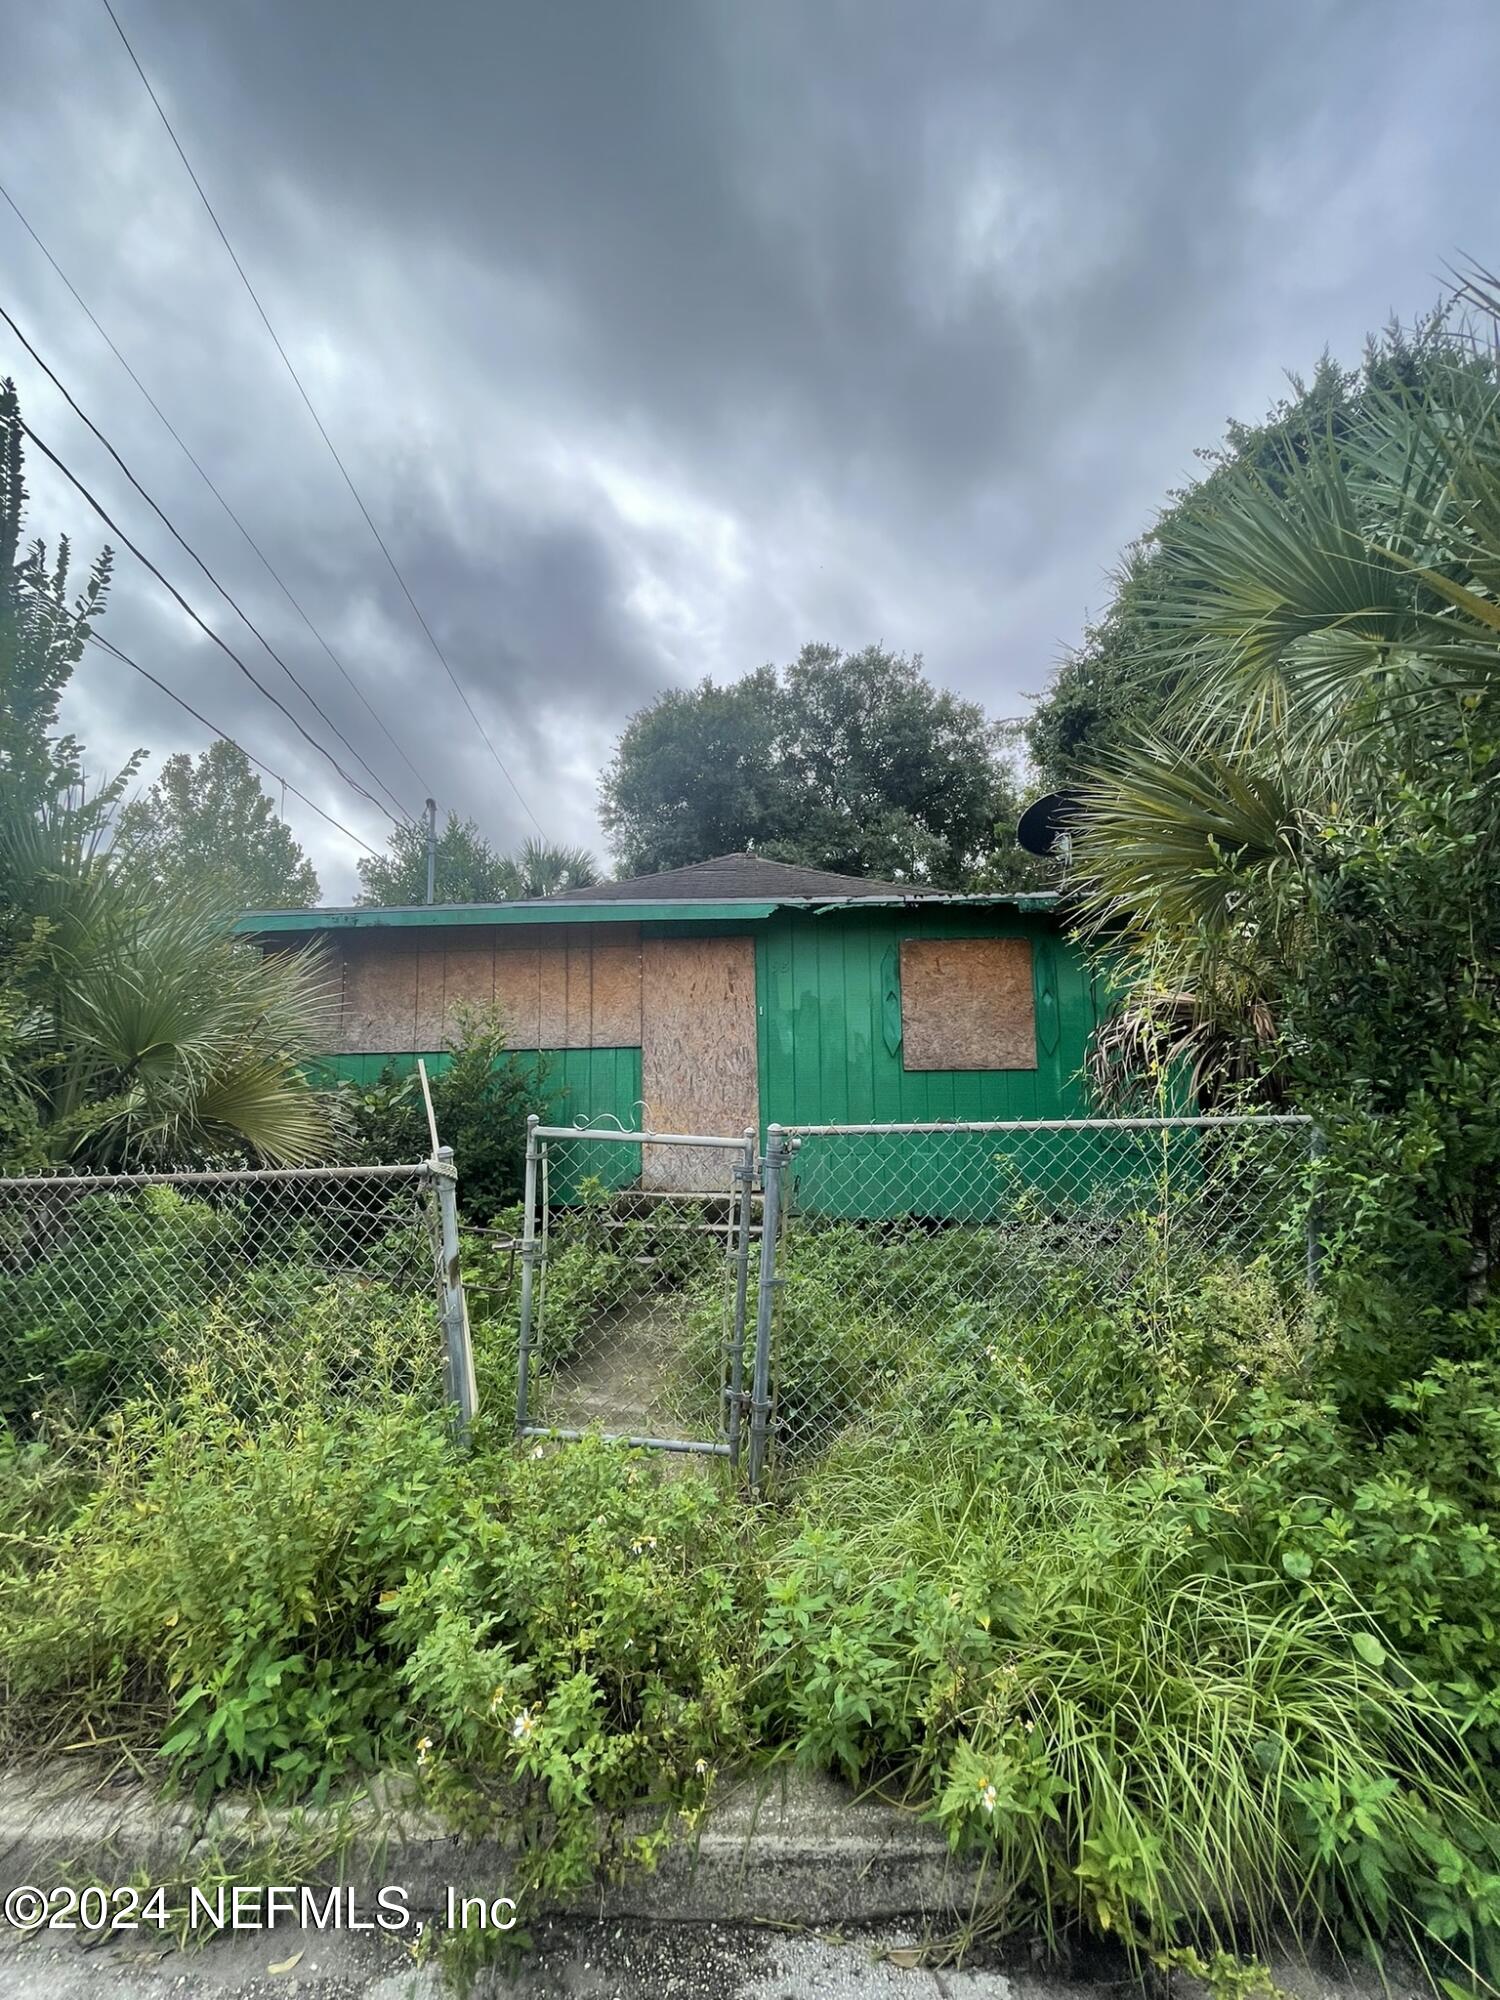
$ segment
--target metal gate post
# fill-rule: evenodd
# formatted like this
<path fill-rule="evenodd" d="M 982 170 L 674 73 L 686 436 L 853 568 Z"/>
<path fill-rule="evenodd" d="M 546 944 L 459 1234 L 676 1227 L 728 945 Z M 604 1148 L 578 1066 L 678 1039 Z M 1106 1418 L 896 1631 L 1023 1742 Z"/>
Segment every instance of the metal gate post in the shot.
<path fill-rule="evenodd" d="M 432 1176 L 437 1192 L 441 1233 L 441 1257 L 440 1274 L 448 1398 L 456 1410 L 458 1437 L 467 1445 L 478 1402 L 470 1329 L 462 1277 L 456 1198 L 456 1176 L 453 1149 L 447 1145 L 437 1147 L 432 1160 Z"/>
<path fill-rule="evenodd" d="M 744 1157 L 733 1172 L 738 1195 L 738 1235 L 735 1248 L 735 1283 L 732 1322 L 729 1341 L 726 1425 L 730 1465 L 735 1472 L 739 1468 L 744 1395 L 744 1346 L 748 1289 L 749 1256 L 756 1160 L 756 1135 L 753 1128 L 746 1128 Z"/>
<path fill-rule="evenodd" d="M 521 1250 L 521 1283 L 518 1338 L 516 1435 L 519 1440 L 524 1434 L 528 1420 L 529 1367 L 533 1322 L 536 1251 L 536 1217 L 539 1145 L 536 1131 L 541 1119 L 536 1113 L 528 1116 L 523 1199 L 523 1230 Z"/>
<path fill-rule="evenodd" d="M 749 1467 L 749 1483 L 757 1493 L 762 1490 L 769 1437 L 771 1340 L 774 1316 L 777 1253 L 782 1202 L 782 1178 L 788 1152 L 781 1127 L 773 1124 L 767 1128 L 767 1140 L 762 1165 L 762 1225 L 757 1300 L 756 1339 L 752 1380 Z"/>

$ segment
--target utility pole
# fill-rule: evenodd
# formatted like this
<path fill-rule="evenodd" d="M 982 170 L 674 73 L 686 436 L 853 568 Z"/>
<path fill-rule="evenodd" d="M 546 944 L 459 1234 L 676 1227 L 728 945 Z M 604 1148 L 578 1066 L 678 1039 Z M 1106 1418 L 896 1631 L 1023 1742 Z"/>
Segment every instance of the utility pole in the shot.
<path fill-rule="evenodd" d="M 436 847 L 436 800 L 429 797 L 425 802 L 426 830 L 426 904 L 433 905 L 435 897 Z"/>

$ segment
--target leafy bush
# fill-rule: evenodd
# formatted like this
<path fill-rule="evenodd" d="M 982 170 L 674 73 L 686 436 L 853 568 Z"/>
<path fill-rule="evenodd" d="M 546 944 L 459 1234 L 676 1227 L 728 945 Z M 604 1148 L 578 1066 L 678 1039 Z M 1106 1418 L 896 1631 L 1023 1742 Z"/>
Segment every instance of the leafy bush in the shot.
<path fill-rule="evenodd" d="M 273 1182 L 252 1203 L 189 1197 L 166 1185 L 79 1197 L 68 1189 L 28 1210 L 10 1209 L 0 1256 L 0 1423 L 25 1436 L 47 1423 L 87 1424 L 139 1394 L 168 1394 L 196 1357 L 209 1356 L 222 1386 L 234 1381 L 245 1394 L 251 1368 L 266 1368 L 279 1384 L 279 1359 L 296 1355 L 330 1393 L 355 1390 L 383 1352 L 412 1387 L 432 1398 L 440 1379 L 435 1301 L 425 1240 L 415 1234 L 408 1207 L 351 1217 L 324 1215 L 300 1198 L 281 1200 Z"/>
<path fill-rule="evenodd" d="M 1246 1440 L 1154 1453 L 1087 1417 L 1062 1413 L 1020 1370 L 1011 1371 L 988 1422 L 961 1417 L 938 1439 L 851 1439 L 834 1451 L 805 1494 L 796 1533 L 768 1564 L 761 1732 L 794 1742 L 803 1758 L 900 1791 L 939 1817 L 954 1843 L 990 1857 L 996 1910 L 1009 1925 L 1040 1923 L 1050 1936 L 1078 1920 L 1156 1953 L 1191 1939 L 1266 1944 L 1281 1927 L 1311 1920 L 1339 1939 L 1401 1935 L 1464 1978 L 1478 1955 L 1493 1973 L 1500 1930 L 1500 1831 L 1493 1771 L 1445 1688 L 1415 1672 L 1353 1575 L 1326 1561 L 1314 1585 L 1280 1560 L 1277 1537 L 1248 1528 L 1235 1468 Z M 1264 1450 L 1256 1469 L 1274 1485 L 1276 1461 Z"/>
<path fill-rule="evenodd" d="M 42 1404 L 57 1396 L 84 1413 L 129 1393 L 150 1374 L 163 1326 L 194 1317 L 214 1294 L 220 1260 L 232 1256 L 241 1231 L 234 1215 L 185 1198 L 169 1187 L 153 1186 L 127 1198 L 108 1195 L 65 1197 L 33 1219 L 14 1209 L 6 1217 L 7 1237 L 0 1254 L 0 1422 L 28 1427 Z"/>
<path fill-rule="evenodd" d="M 1377 1433 L 1355 1428 L 1315 1380 L 1269 1274 L 1210 1261 L 1185 1295 L 1161 1290 L 1159 1261 L 1138 1243 L 1136 1284 L 1109 1308 L 1083 1288 L 1045 1341 L 972 1305 L 994 1232 L 887 1238 L 831 1227 L 802 1268 L 824 1301 L 824 1361 L 911 1312 L 934 1331 L 943 1383 L 894 1377 L 889 1407 L 787 1476 L 776 1506 L 751 1510 L 714 1477 L 669 1479 L 658 1461 L 610 1446 L 511 1445 L 504 1404 L 465 1456 L 414 1387 L 414 1327 L 379 1285 L 298 1293 L 295 1266 L 269 1270 L 173 1357 L 170 1389 L 60 1450 L 10 1445 L 0 1466 L 0 1705 L 12 1742 L 113 1737 L 205 1796 L 231 1783 L 317 1797 L 352 1772 L 403 1765 L 459 1829 L 507 1821 L 521 1836 L 520 1886 L 563 1890 L 655 1851 L 679 1814 L 697 1815 L 720 1772 L 793 1755 L 903 1797 L 988 1861 L 989 1915 L 1010 1928 L 1107 1930 L 1142 1958 L 1265 1943 L 1288 1922 L 1344 1944 L 1403 1937 L 1467 1991 L 1500 1973 L 1500 1551 L 1489 1522 L 1500 1493 L 1500 1367 L 1448 1361 L 1400 1391 Z M 585 1320 L 618 1278 L 601 1213 L 580 1215 L 568 1309 Z M 684 1300 L 707 1315 L 698 1259 L 709 1239 L 684 1238 Z M 620 1815 L 643 1802 L 654 1811 L 627 1843 Z"/>
<path fill-rule="evenodd" d="M 509 1051 L 503 1020 L 495 1011 L 461 1006 L 443 1052 L 428 1067 L 439 1140 L 453 1148 L 463 1211 L 471 1221 L 486 1222 L 518 1197 L 521 1189 L 528 1115 L 544 1110 L 548 1096 L 546 1070 L 539 1057 L 523 1062 Z M 395 1163 L 425 1159 L 431 1150 L 425 1107 L 416 1071 L 391 1060 L 372 1085 L 342 1084 L 339 1089 L 342 1118 L 350 1134 L 349 1154 L 356 1162 Z"/>

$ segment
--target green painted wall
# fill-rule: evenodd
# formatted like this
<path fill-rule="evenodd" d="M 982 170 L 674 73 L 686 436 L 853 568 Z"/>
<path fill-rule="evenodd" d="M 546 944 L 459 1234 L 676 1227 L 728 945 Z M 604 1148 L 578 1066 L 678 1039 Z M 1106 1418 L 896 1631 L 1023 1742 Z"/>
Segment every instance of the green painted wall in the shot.
<path fill-rule="evenodd" d="M 1095 1017 L 1095 988 L 1083 958 L 1047 914 L 959 907 L 846 910 L 824 916 L 786 909 L 755 925 L 722 921 L 642 927 L 642 936 L 753 932 L 756 952 L 760 1121 L 785 1125 L 1064 1118 L 1087 1114 L 1082 1068 Z M 899 1031 L 899 948 L 903 938 L 1018 936 L 1032 942 L 1038 1061 L 1035 1070 L 907 1072 L 888 1040 Z M 1079 1182 L 1119 1182 L 1125 1177 L 1104 1141 L 1006 1142 L 1016 1157 L 1002 1161 L 992 1134 L 965 1140 L 902 1141 L 904 1187 L 877 1202 L 873 1168 L 852 1204 L 830 1186 L 819 1204 L 831 1213 L 987 1215 L 1016 1182 L 1076 1195 Z M 552 1087 L 545 1113 L 548 1123 L 570 1124 L 612 1117 L 628 1128 L 638 1122 L 642 1083 L 640 1048 L 544 1051 Z M 329 1057 L 332 1072 L 362 1084 L 373 1081 L 387 1059 L 409 1071 L 417 1056 L 371 1054 Z M 639 1148 L 596 1148 L 608 1185 L 626 1185 L 640 1175 Z M 804 1153 L 803 1201 L 817 1196 L 811 1146 Z M 426 1058 L 435 1071 L 448 1059 L 436 1052 Z"/>
<path fill-rule="evenodd" d="M 786 1125 L 1067 1118 L 1087 1113 L 1082 1067 L 1095 1017 L 1094 987 L 1082 956 L 1046 916 L 958 909 L 857 912 L 830 919 L 781 912 L 756 936 L 761 1120 Z M 797 1154 L 797 1201 L 804 1211 L 869 1218 L 910 1215 L 986 1221 L 1007 1213 L 1024 1186 L 1047 1198 L 1071 1198 L 1118 1178 L 1118 1164 L 1082 1135 L 948 1135 L 808 1142 Z M 899 1035 L 899 947 L 903 938 L 1020 937 L 1032 942 L 1037 1061 L 1034 1071 L 907 1071 L 891 1039 Z"/>
<path fill-rule="evenodd" d="M 638 1124 L 641 1089 L 641 1053 L 639 1048 L 603 1048 L 512 1052 L 520 1063 L 530 1065 L 545 1060 L 549 1090 L 542 1111 L 545 1123 L 570 1124 L 611 1115 L 624 1127 Z M 402 1075 L 415 1071 L 418 1053 L 331 1054 L 322 1061 L 333 1077 L 363 1086 L 374 1083 L 388 1062 Z M 589 1148 L 586 1171 L 608 1186 L 628 1186 L 639 1179 L 641 1168 L 640 1148 L 633 1146 Z M 445 1051 L 424 1053 L 429 1074 L 440 1074 L 451 1059 Z M 574 1193 L 576 1177 L 560 1159 L 566 1194 Z"/>
<path fill-rule="evenodd" d="M 1080 955 L 1049 919 L 1010 912 L 884 910 L 819 918 L 782 912 L 756 934 L 761 1112 L 764 1123 L 803 1124 L 1064 1117 L 1081 1114 L 1084 1096 L 1080 1073 L 1094 1018 L 1091 981 Z M 1039 1065 L 1034 1071 L 906 1071 L 886 1042 L 886 979 L 903 938 L 1015 936 L 1032 942 Z"/>

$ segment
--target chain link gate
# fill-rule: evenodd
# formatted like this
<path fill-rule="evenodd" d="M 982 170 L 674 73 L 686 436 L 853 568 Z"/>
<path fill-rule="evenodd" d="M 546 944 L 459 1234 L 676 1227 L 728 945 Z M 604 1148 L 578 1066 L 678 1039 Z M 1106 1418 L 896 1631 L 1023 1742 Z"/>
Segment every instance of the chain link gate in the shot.
<path fill-rule="evenodd" d="M 756 1201 L 757 1139 L 752 1129 L 727 1137 L 540 1125 L 529 1122 L 524 1183 L 516 1436 L 577 1439 L 589 1434 L 666 1451 L 726 1458 L 737 1470 L 746 1434 L 763 1435 L 766 1409 L 754 1410 L 746 1382 L 746 1325 Z M 668 1170 L 686 1152 L 696 1165 L 688 1172 Z"/>
<path fill-rule="evenodd" d="M 767 1251 L 761 1264 L 761 1315 L 777 1329 L 756 1351 L 774 1364 L 756 1399 L 771 1406 L 770 1438 L 782 1462 L 804 1459 L 849 1424 L 939 1423 L 970 1394 L 985 1367 L 1015 1361 L 1034 1388 L 1064 1403 L 1087 1392 L 1075 1336 L 1080 1314 L 1111 1315 L 1128 1300 L 1211 1300 L 1241 1284 L 1290 1346 L 1305 1338 L 1302 1314 L 1316 1284 L 1319 1253 L 1313 1165 L 1321 1150 L 1321 1135 L 1307 1117 L 1265 1115 L 769 1127 L 763 1165 Z"/>

